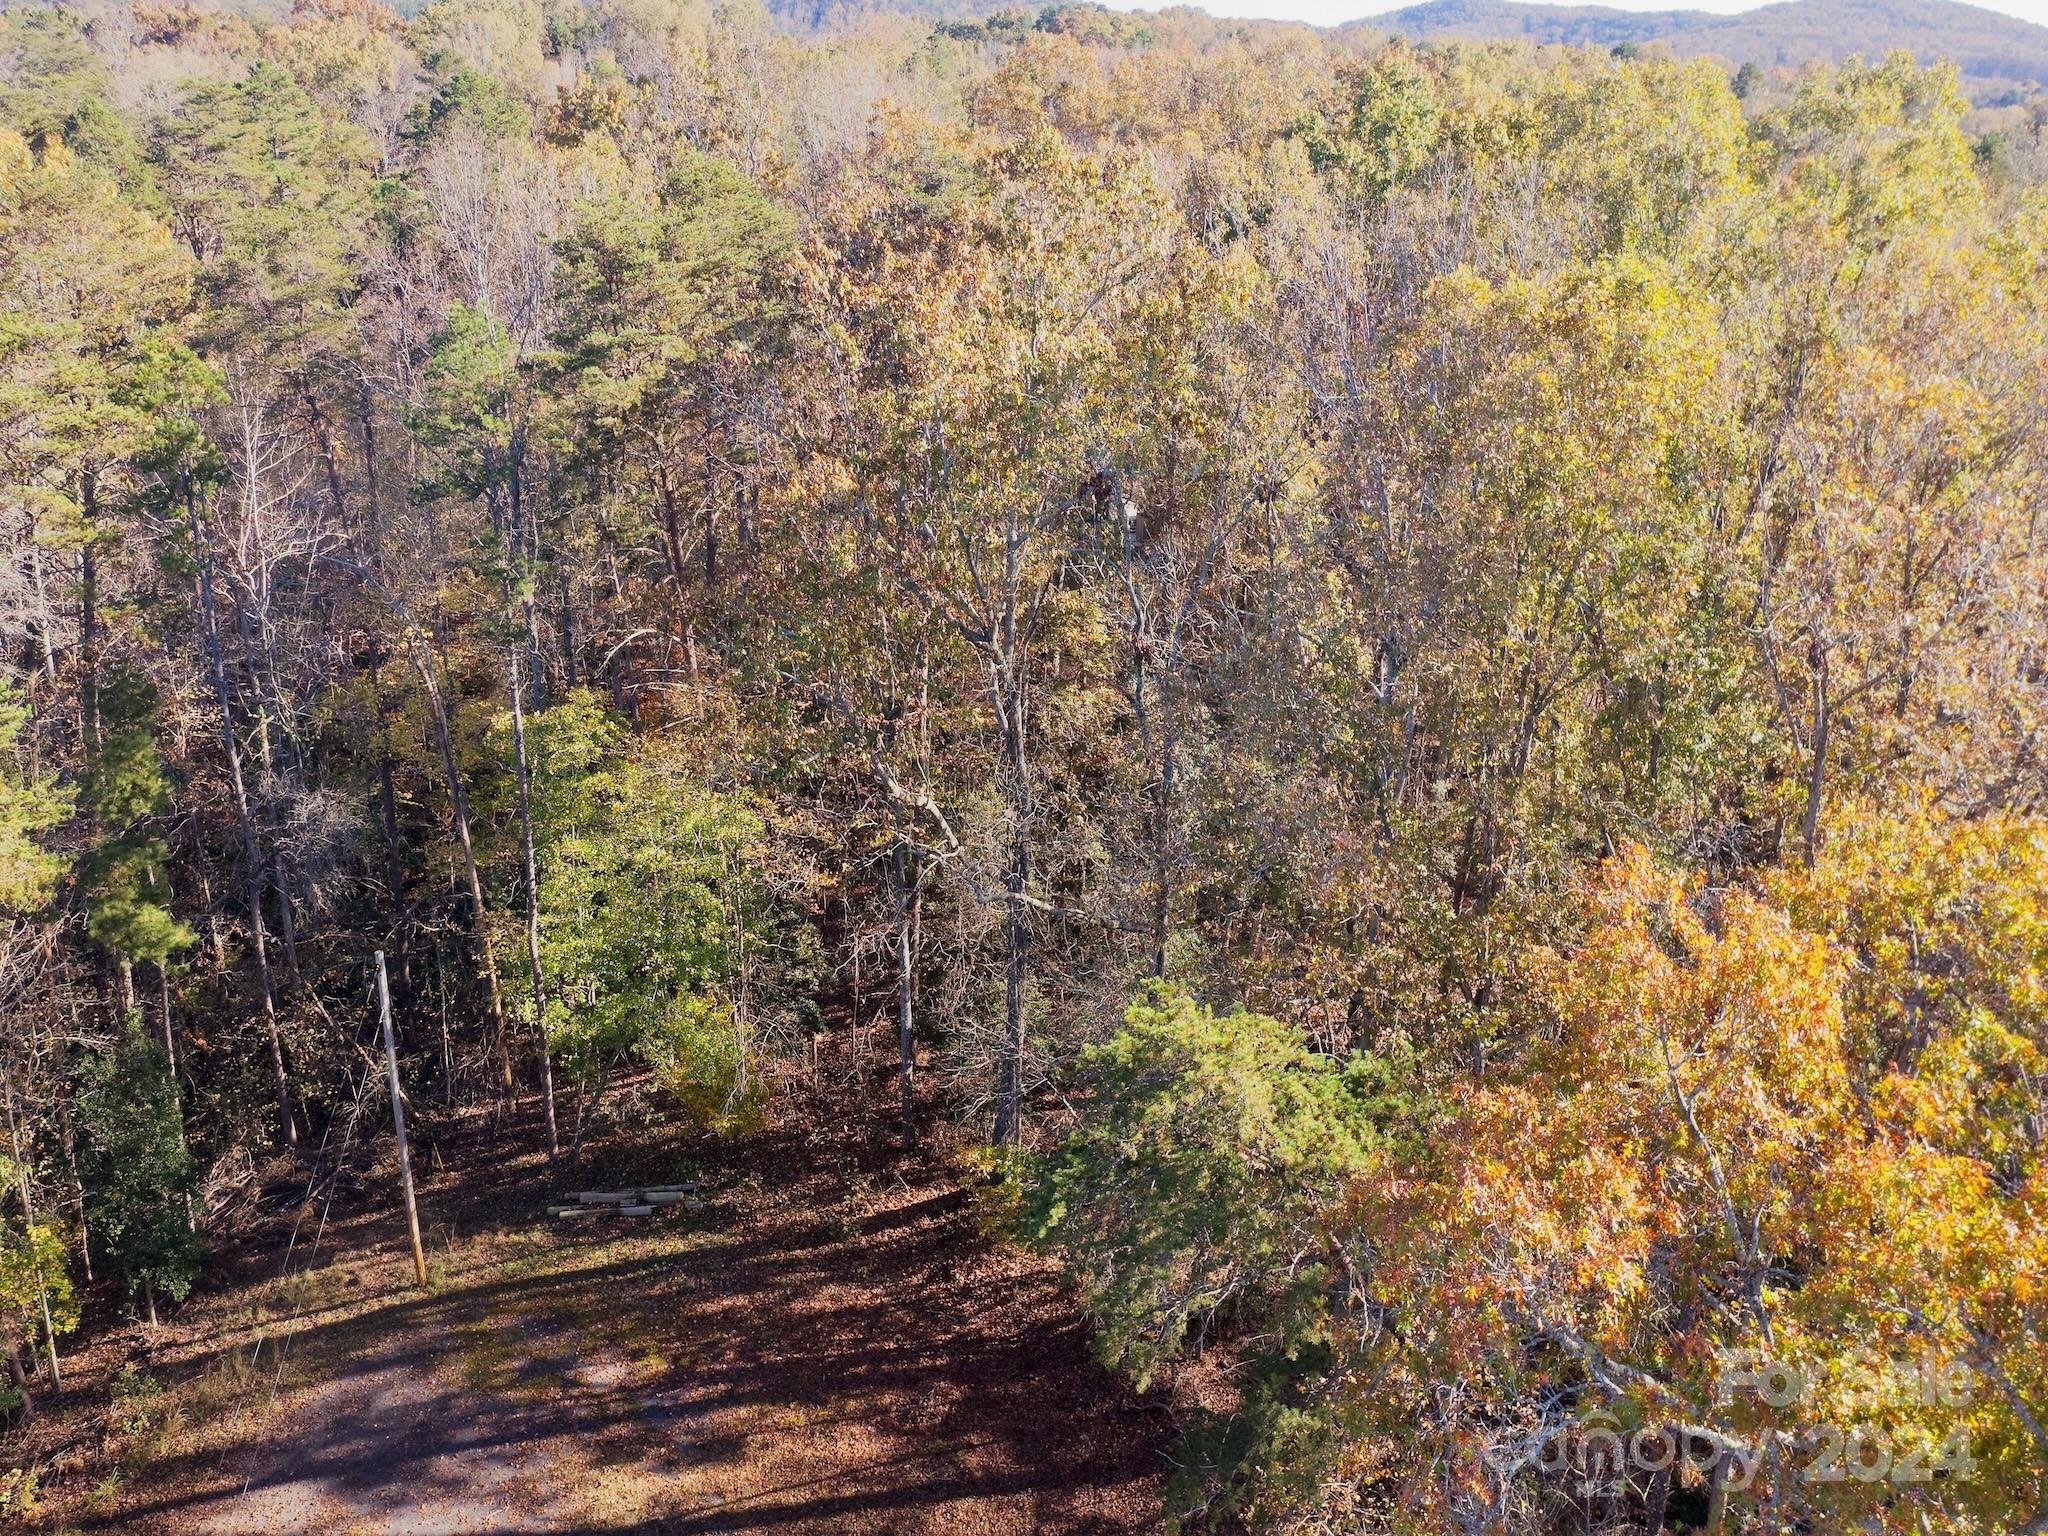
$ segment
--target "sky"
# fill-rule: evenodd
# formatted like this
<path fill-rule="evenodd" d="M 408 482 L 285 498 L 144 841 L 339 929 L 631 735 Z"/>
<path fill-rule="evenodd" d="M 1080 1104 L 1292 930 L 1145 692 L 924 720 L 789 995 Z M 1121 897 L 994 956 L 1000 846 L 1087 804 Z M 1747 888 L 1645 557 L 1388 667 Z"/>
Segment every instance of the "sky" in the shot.
<path fill-rule="evenodd" d="M 1219 16 L 1302 20 L 1320 25 L 1334 25 L 1378 12 L 1400 8 L 1411 0 L 1193 0 L 1199 8 Z M 1753 8 L 1759 0 L 1596 0 L 1616 8 L 1638 10 L 1687 9 L 1731 13 Z M 1986 8 L 2048 26 L 2048 0 L 1968 0 Z M 1118 9 L 1155 9 L 1180 0 L 1106 0 Z"/>

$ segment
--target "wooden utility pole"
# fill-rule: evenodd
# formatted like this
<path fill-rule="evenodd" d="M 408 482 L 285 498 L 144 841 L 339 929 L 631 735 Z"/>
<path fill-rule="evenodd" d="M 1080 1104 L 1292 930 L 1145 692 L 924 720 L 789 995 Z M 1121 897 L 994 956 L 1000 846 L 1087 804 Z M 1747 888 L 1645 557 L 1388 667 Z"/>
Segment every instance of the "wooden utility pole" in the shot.
<path fill-rule="evenodd" d="M 395 1047 L 385 953 L 380 949 L 375 955 L 381 1024 L 403 1196 L 417 1281 L 422 1288 L 427 1287 L 428 1279 L 414 1190 Z"/>

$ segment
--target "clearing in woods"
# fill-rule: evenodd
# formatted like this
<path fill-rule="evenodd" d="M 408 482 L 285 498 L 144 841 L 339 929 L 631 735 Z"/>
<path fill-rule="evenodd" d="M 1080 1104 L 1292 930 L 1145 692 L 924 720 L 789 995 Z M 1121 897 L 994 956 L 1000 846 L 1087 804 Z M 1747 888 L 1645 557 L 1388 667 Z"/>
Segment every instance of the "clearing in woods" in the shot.
<path fill-rule="evenodd" d="M 971 1201 L 938 1163 L 828 1133 L 767 1133 L 727 1147 L 697 1147 L 687 1173 L 704 1179 L 706 1205 L 645 1219 L 550 1220 L 542 1208 L 550 1193 L 680 1176 L 676 1159 L 619 1163 L 600 1147 L 583 1173 L 552 1178 L 528 1142 L 491 1133 L 487 1113 L 448 1124 L 417 1153 L 433 1287 L 418 1291 L 392 1193 L 390 1157 L 337 1197 L 312 1267 L 279 1281 L 275 1249 L 248 1256 L 249 1279 L 205 1292 L 160 1329 L 146 1374 L 114 1388 L 126 1468 L 89 1489 L 57 1490 L 46 1512 L 81 1529 L 184 1536 L 456 1532 L 1133 1533 L 1157 1528 L 1165 1421 L 1089 1358 L 1085 1332 L 1045 1266 L 993 1248 L 981 1235 Z"/>

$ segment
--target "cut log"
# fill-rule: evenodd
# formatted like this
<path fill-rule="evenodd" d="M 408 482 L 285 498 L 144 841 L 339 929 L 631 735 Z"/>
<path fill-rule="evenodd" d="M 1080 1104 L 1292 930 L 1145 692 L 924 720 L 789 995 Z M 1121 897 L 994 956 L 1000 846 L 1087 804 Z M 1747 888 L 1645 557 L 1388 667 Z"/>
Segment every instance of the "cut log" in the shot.
<path fill-rule="evenodd" d="M 674 1184 L 649 1186 L 619 1191 L 589 1190 L 555 1198 L 546 1208 L 550 1215 L 557 1218 L 614 1214 L 641 1216 L 652 1214 L 658 1209 L 680 1204 L 692 1209 L 703 1209 L 704 1202 L 693 1193 L 701 1187 L 693 1181 Z"/>

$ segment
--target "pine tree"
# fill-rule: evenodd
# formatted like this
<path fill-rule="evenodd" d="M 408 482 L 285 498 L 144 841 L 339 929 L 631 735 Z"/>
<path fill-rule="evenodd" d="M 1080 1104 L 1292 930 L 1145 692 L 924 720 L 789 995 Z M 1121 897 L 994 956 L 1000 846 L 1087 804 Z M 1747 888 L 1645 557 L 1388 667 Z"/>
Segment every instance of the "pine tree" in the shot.
<path fill-rule="evenodd" d="M 203 1245 L 188 1220 L 186 1200 L 195 1187 L 193 1165 L 183 1137 L 169 1061 L 164 1051 L 130 1018 L 116 1047 L 88 1060 L 81 1069 L 80 1104 L 85 1140 L 81 1161 L 92 1233 L 110 1271 L 119 1276 L 131 1301 L 139 1295 L 153 1323 L 158 1294 L 182 1301 L 199 1272 Z"/>

